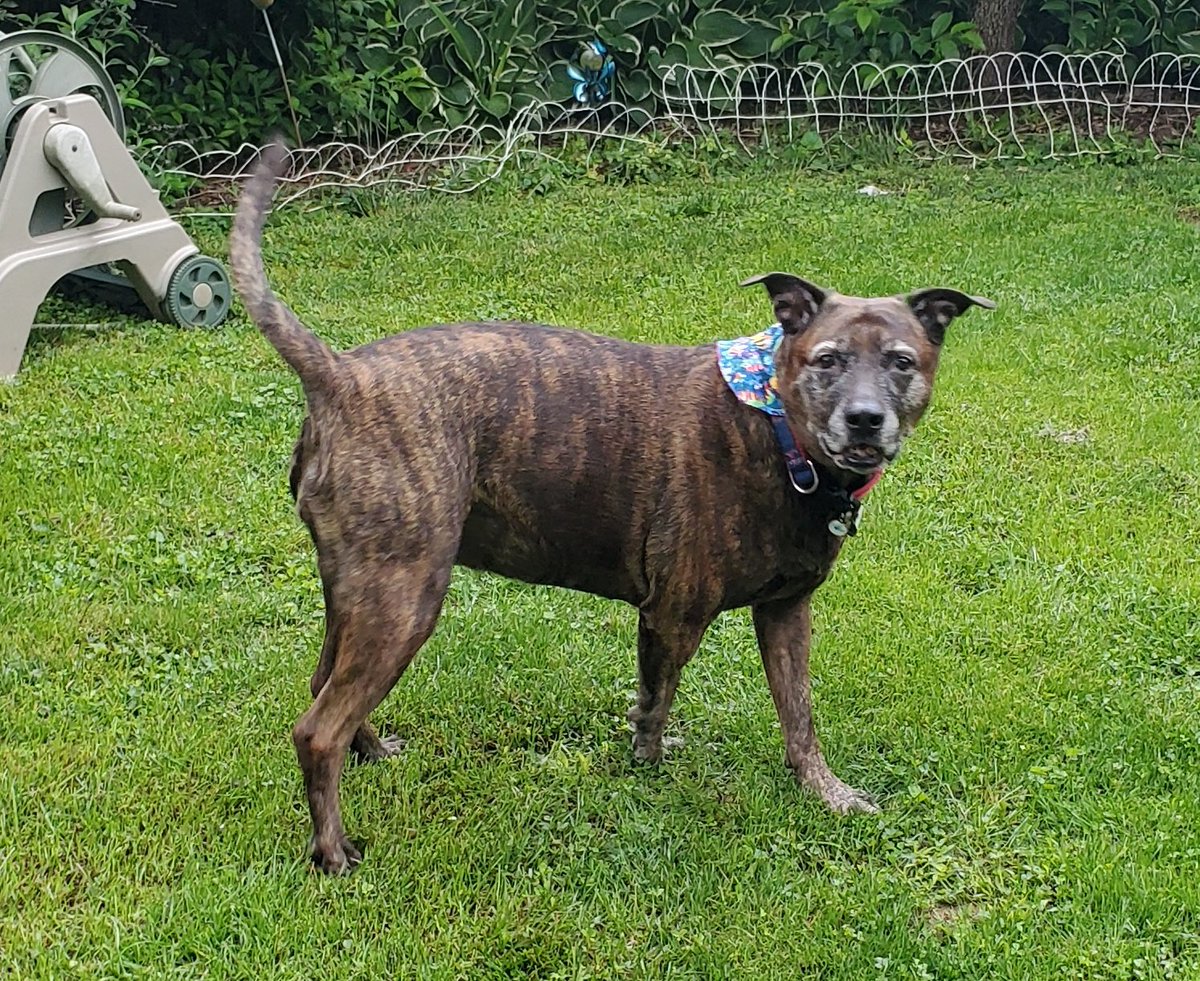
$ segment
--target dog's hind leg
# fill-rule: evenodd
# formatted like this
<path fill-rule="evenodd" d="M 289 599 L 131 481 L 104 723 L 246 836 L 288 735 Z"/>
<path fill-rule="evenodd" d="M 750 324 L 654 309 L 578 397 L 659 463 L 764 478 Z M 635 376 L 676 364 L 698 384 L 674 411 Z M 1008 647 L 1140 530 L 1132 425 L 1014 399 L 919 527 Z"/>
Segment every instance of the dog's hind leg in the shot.
<path fill-rule="evenodd" d="M 824 759 L 815 731 L 812 708 L 809 657 L 811 641 L 810 599 L 806 598 L 756 605 L 752 611 L 759 647 L 785 740 L 788 764 L 800 782 L 819 796 L 831 810 L 842 815 L 857 812 L 875 813 L 879 810 L 868 794 L 849 786 L 836 777 Z"/>
<path fill-rule="evenodd" d="M 699 622 L 683 622 L 642 611 L 639 618 L 638 647 L 639 691 L 637 704 L 629 711 L 628 717 L 634 729 L 633 746 L 635 759 L 648 762 L 657 762 L 663 754 L 663 734 L 669 711 L 675 695 L 683 668 L 695 653 L 711 618 L 704 618 Z"/>
<path fill-rule="evenodd" d="M 332 558 L 322 557 L 319 561 L 324 596 L 325 618 L 325 633 L 317 666 L 310 680 L 310 690 L 314 700 L 328 680 L 333 670 L 342 625 L 331 584 L 335 581 L 336 575 Z M 404 748 L 405 741 L 396 735 L 381 739 L 369 722 L 365 721 L 359 727 L 352 740 L 350 750 L 362 762 L 376 762 L 395 755 Z"/>
<path fill-rule="evenodd" d="M 454 550 L 448 555 L 429 556 L 404 565 L 391 561 L 360 562 L 351 581 L 336 580 L 331 589 L 337 606 L 334 633 L 336 651 L 328 678 L 320 688 L 310 709 L 298 720 L 293 732 L 299 764 L 303 772 L 313 827 L 311 850 L 314 863 L 326 873 L 343 874 L 360 861 L 362 856 L 346 837 L 341 820 L 338 787 L 346 753 L 372 710 L 383 700 L 434 628 L 450 579 Z"/>

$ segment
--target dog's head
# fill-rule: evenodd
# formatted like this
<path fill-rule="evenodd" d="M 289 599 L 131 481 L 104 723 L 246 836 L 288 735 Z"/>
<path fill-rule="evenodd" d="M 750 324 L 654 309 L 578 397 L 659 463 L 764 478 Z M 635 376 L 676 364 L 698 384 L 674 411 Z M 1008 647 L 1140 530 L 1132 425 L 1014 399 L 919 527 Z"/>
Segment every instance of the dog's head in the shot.
<path fill-rule="evenodd" d="M 782 404 L 796 435 L 813 459 L 836 470 L 867 474 L 892 461 L 928 406 L 940 351 L 948 324 L 972 306 L 994 309 L 994 302 L 948 289 L 924 289 L 903 297 L 859 298 L 824 290 L 788 273 L 771 273 L 746 279 L 741 285 L 764 284 L 784 335 L 776 356 L 776 378 Z"/>

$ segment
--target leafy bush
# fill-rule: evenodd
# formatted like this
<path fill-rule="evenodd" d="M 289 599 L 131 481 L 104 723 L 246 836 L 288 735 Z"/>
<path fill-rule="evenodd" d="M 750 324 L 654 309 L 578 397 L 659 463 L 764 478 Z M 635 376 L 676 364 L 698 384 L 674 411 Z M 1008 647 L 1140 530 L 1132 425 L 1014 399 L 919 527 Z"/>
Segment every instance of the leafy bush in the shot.
<path fill-rule="evenodd" d="M 1110 48 L 1119 42 L 1137 60 L 1154 53 L 1185 53 L 1200 54 L 1200 5 L 1194 0 L 1043 0 L 1036 4 L 1030 4 L 1023 25 L 1027 39 L 1039 39 L 1041 48 L 1065 51 L 1092 51 Z"/>
<path fill-rule="evenodd" d="M 371 143 L 417 128 L 504 120 L 533 105 L 571 99 L 567 66 L 585 41 L 599 36 L 618 62 L 613 98 L 621 104 L 652 109 L 656 81 L 672 63 L 701 67 L 767 61 L 784 66 L 812 60 L 840 68 L 858 62 L 929 61 L 977 51 L 981 42 L 969 19 L 971 0 L 816 0 L 803 6 L 787 0 L 320 0 L 276 3 L 269 12 L 285 63 L 292 98 L 289 103 L 261 15 L 248 0 L 221 0 L 173 6 L 113 0 L 84 9 L 38 0 L 0 0 L 0 32 L 34 26 L 61 31 L 88 43 L 103 59 L 128 105 L 135 138 L 160 142 L 179 137 L 206 148 L 259 140 L 267 128 L 286 124 L 293 112 L 303 139 L 345 138 Z M 1032 0 L 1023 23 L 1027 47 L 1103 48 L 1117 38 L 1135 56 L 1150 50 L 1192 50 L 1200 47 L 1200 15 L 1193 0 Z"/>

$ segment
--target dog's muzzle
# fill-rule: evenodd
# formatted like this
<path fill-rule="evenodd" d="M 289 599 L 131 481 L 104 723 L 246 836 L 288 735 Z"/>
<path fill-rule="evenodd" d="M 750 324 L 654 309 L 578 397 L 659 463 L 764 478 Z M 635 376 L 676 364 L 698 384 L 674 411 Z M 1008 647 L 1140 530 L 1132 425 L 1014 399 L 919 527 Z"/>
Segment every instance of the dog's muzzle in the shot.
<path fill-rule="evenodd" d="M 839 468 L 862 474 L 871 473 L 895 457 L 899 449 L 900 426 L 896 414 L 879 402 L 860 400 L 846 405 L 835 412 L 830 419 L 825 431 L 819 435 L 822 449 Z"/>

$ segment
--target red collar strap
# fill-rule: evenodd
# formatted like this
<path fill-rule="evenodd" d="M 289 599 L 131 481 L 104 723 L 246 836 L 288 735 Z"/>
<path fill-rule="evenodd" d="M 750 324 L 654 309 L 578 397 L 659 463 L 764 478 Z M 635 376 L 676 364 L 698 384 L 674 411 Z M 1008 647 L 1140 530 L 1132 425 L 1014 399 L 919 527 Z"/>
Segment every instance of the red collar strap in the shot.
<path fill-rule="evenodd" d="M 770 416 L 785 463 L 790 483 L 797 492 L 803 495 L 812 495 L 820 491 L 828 506 L 829 519 L 828 526 L 829 532 L 839 538 L 856 534 L 861 502 L 882 476 L 882 468 L 872 473 L 863 485 L 851 491 L 835 485 L 831 481 L 821 482 L 819 468 L 807 456 L 795 440 L 784 416 L 772 414 Z"/>

